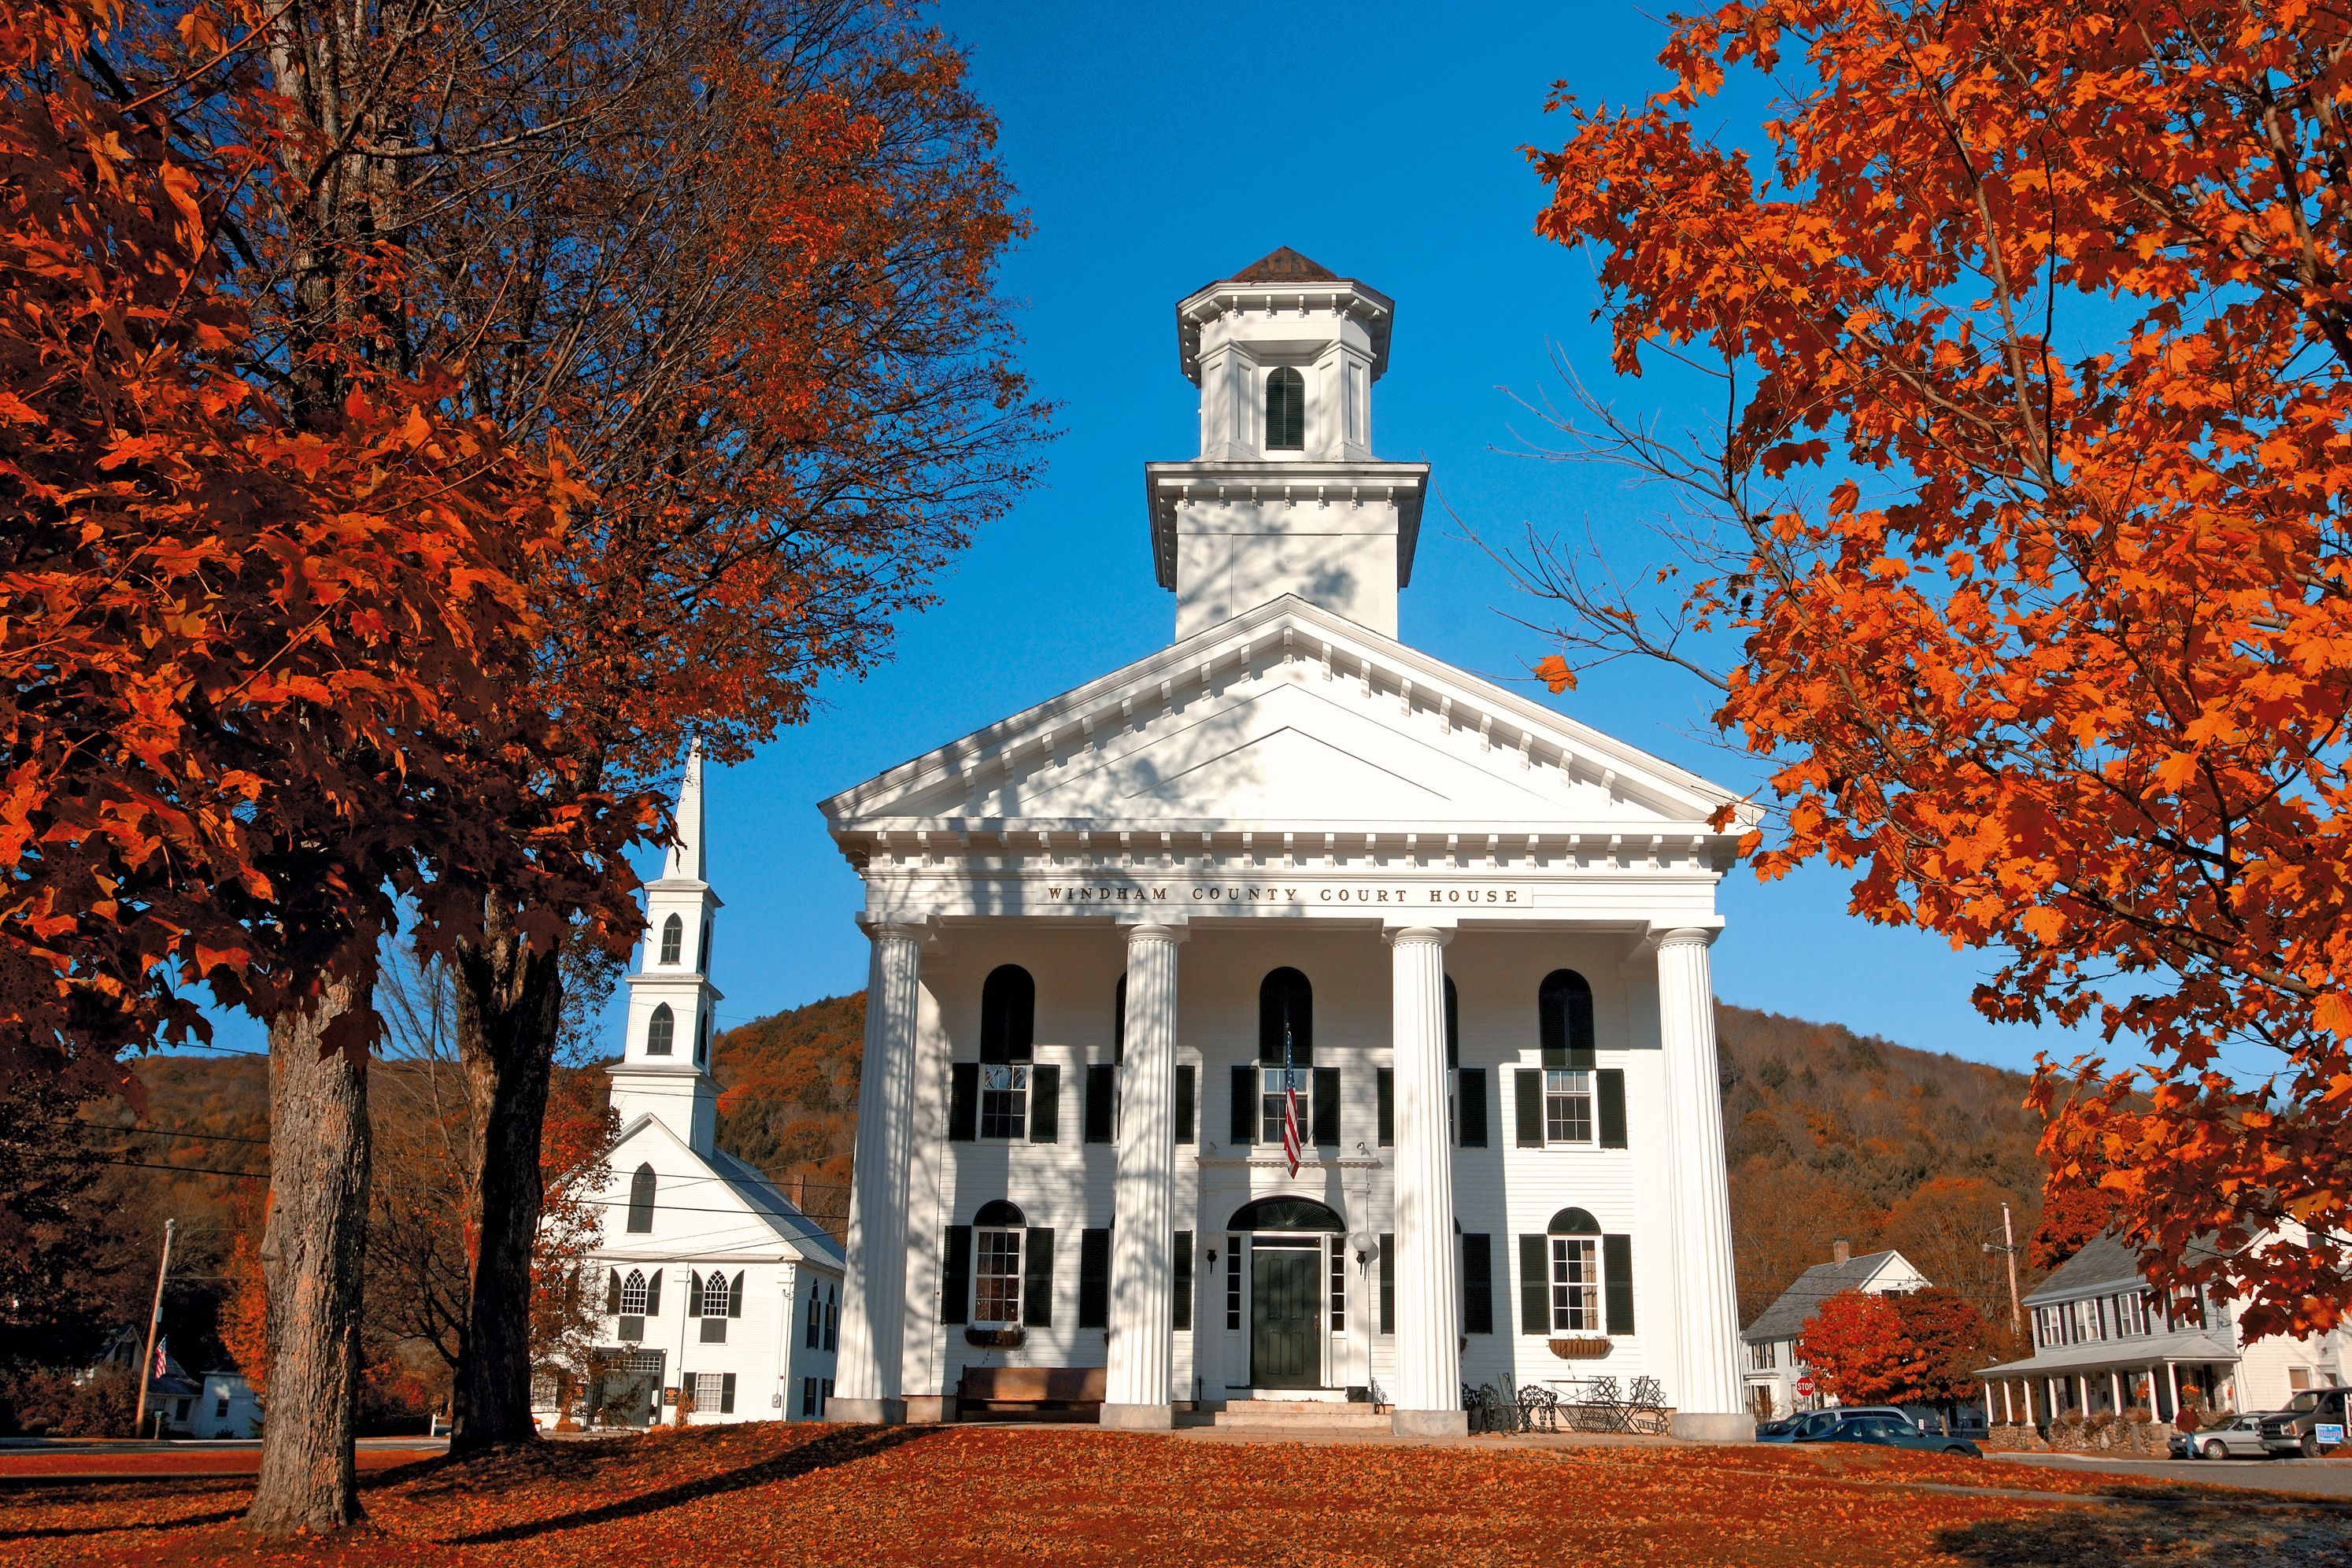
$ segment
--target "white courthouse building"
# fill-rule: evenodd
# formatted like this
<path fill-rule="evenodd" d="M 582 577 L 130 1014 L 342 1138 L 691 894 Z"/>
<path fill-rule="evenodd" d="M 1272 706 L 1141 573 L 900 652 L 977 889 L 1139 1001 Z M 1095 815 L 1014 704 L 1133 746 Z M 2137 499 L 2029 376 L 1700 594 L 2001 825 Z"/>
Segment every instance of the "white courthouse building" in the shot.
<path fill-rule="evenodd" d="M 720 996 L 708 976 L 719 900 L 708 880 L 700 753 L 689 753 L 677 813 L 677 836 L 660 878 L 646 886 L 647 933 L 638 971 L 631 974 L 623 1060 L 611 1068 L 611 1104 L 620 1124 L 608 1187 L 593 1198 L 603 1212 L 601 1244 L 583 1268 L 583 1284 L 602 1295 L 604 1333 L 579 1394 L 593 1420 L 612 1426 L 820 1418 L 833 1385 L 842 1305 L 841 1247 L 755 1168 L 716 1147 L 717 1087 L 713 1075 L 714 1009 Z M 542 1425 L 553 1425 L 565 1392 L 548 1375 L 538 1379 L 533 1400 Z"/>
<path fill-rule="evenodd" d="M 884 1422 L 950 1417 L 971 1368 L 1096 1368 L 1105 1425 L 1165 1427 L 1179 1406 L 1254 1400 L 1373 1399 L 1403 1432 L 1461 1432 L 1465 1384 L 1654 1378 L 1682 1433 L 1732 1437 L 1753 1430 L 1743 1403 L 1709 974 L 1717 887 L 1745 822 L 1711 825 L 1730 795 L 1698 777 L 1397 641 L 1398 597 L 1412 573 L 1428 469 L 1373 457 L 1370 393 L 1387 367 L 1394 308 L 1381 292 L 1285 250 L 1178 303 L 1179 366 L 1201 391 L 1200 457 L 1145 467 L 1146 525 L 1160 584 L 1174 593 L 1174 640 L 1161 651 L 892 769 L 823 803 L 831 833 L 864 879 L 871 965 L 835 1416 Z M 1285 1105 L 1297 1093 L 1301 1148 L 1296 1174 L 1282 1146 Z"/>

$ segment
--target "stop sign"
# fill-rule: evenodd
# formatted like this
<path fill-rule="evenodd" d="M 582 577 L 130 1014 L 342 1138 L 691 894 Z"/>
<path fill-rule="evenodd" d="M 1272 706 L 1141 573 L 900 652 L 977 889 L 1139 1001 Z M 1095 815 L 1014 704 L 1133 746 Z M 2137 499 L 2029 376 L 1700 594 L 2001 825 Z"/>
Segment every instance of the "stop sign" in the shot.
<path fill-rule="evenodd" d="M 1815 1384 L 1810 1377 L 1798 1380 L 1795 1386 L 1796 1392 L 1800 1396 L 1810 1397 L 1815 1393 Z"/>

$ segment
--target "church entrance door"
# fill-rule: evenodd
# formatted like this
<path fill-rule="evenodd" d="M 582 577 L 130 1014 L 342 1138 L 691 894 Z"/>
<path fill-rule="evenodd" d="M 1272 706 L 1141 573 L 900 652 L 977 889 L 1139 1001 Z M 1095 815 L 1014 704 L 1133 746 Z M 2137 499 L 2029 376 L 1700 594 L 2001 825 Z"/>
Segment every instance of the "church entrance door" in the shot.
<path fill-rule="evenodd" d="M 1251 1249 L 1252 1386 L 1262 1389 L 1318 1388 L 1321 1383 L 1318 1275 L 1320 1250 L 1311 1243 L 1306 1247 L 1268 1245 L 1274 1238 L 1260 1237 Z"/>

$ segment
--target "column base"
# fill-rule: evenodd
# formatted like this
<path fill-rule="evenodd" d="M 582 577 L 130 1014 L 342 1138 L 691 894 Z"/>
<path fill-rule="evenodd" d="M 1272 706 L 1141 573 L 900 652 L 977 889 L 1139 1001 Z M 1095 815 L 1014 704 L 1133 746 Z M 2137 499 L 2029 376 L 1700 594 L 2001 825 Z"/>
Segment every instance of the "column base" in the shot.
<path fill-rule="evenodd" d="M 1165 1431 L 1172 1429 L 1173 1405 L 1167 1404 L 1139 1404 L 1105 1403 L 1100 1408 L 1098 1426 L 1107 1428 L 1135 1431 Z"/>
<path fill-rule="evenodd" d="M 1671 1415 L 1669 1429 L 1673 1436 L 1690 1441 L 1714 1443 L 1752 1443 L 1755 1439 L 1756 1420 L 1753 1415 L 1745 1412 L 1737 1414 L 1679 1412 Z"/>
<path fill-rule="evenodd" d="M 880 1399 L 873 1400 L 836 1397 L 826 1401 L 825 1411 L 827 1419 L 852 1424 L 894 1426 L 906 1424 L 908 1418 L 907 1403 L 902 1399 Z"/>
<path fill-rule="evenodd" d="M 1391 1411 L 1392 1434 L 1402 1436 L 1431 1437 L 1466 1436 L 1468 1432 L 1468 1414 L 1465 1411 L 1419 1411 L 1398 1408 Z"/>
<path fill-rule="evenodd" d="M 944 1424 L 955 1422 L 958 1418 L 957 1396 L 953 1394 L 909 1395 L 905 1398 L 905 1419 L 908 1424 Z"/>

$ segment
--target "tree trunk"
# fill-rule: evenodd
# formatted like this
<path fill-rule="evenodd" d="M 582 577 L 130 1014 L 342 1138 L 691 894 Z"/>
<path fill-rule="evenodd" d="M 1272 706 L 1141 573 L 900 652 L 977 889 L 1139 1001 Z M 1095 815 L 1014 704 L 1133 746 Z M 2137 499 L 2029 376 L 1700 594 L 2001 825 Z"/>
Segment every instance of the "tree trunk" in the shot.
<path fill-rule="evenodd" d="M 561 1025 L 562 991 L 559 951 L 533 952 L 493 899 L 488 912 L 486 942 L 461 945 L 457 958 L 457 1038 L 469 1089 L 476 1212 L 466 1217 L 476 1242 L 464 1350 L 456 1382 L 452 1453 L 466 1453 L 536 1440 L 530 1407 L 531 1364 L 530 1316 L 532 1252 L 544 1203 L 540 1151 L 553 1058 Z"/>
<path fill-rule="evenodd" d="M 321 1035 L 336 1018 L 370 1006 L 370 990 L 362 983 L 338 979 L 312 1002 L 299 1005 L 270 1021 L 271 1128 L 269 1205 L 261 1253 L 268 1352 L 267 1415 L 258 1484 L 246 1522 L 268 1537 L 328 1531 L 356 1523 L 362 1513 L 355 1483 L 354 1420 L 362 1363 L 360 1335 L 371 1160 L 365 1062 L 337 1049 L 321 1054 Z"/>

